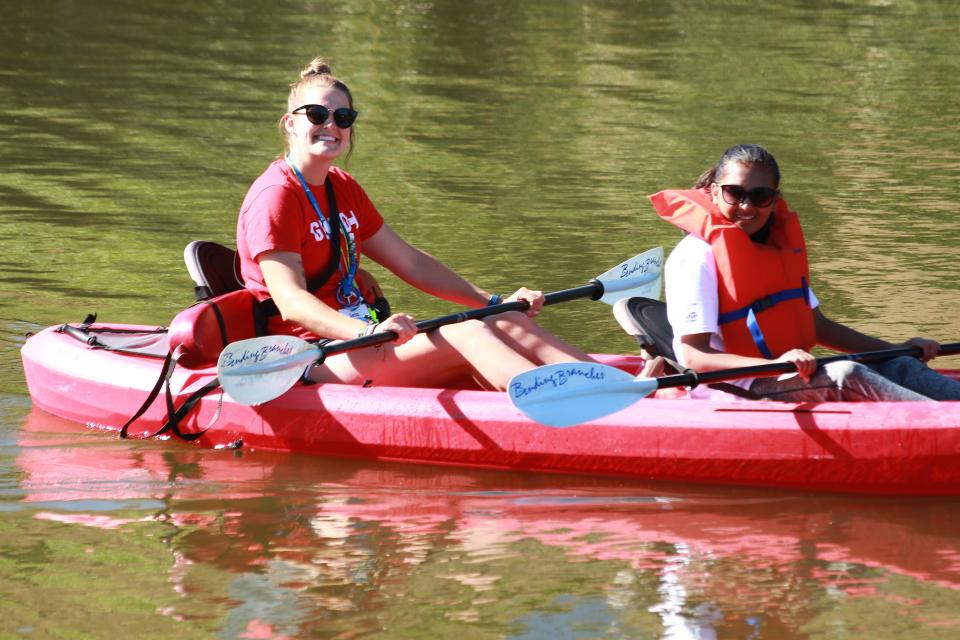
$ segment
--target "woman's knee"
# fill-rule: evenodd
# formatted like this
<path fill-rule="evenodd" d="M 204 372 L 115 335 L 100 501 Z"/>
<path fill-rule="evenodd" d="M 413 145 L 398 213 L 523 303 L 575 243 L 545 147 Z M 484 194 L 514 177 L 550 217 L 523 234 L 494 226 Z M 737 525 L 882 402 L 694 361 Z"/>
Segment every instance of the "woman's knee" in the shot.
<path fill-rule="evenodd" d="M 857 362 L 847 361 L 837 361 L 823 366 L 829 377 L 841 388 L 847 383 L 852 380 L 859 379 L 872 373 L 869 368 L 862 364 Z"/>
<path fill-rule="evenodd" d="M 524 333 L 530 333 L 536 325 L 532 319 L 524 313 L 517 311 L 512 311 L 485 318 L 483 321 L 490 327 L 496 330 L 510 334 L 515 332 Z"/>
<path fill-rule="evenodd" d="M 494 336 L 492 329 L 484 320 L 468 320 L 466 321 L 440 327 L 437 331 L 446 339 L 455 342 L 462 340 L 482 340 Z"/>

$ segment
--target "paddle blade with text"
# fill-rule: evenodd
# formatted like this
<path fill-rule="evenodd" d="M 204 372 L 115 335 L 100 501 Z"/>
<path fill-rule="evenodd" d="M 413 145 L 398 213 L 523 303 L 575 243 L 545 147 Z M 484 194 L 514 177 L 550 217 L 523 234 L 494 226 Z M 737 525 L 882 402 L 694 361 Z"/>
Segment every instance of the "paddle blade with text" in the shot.
<path fill-rule="evenodd" d="M 620 299 L 628 297 L 644 297 L 654 299 L 659 299 L 662 287 L 663 247 L 655 247 L 628 260 L 600 275 L 596 278 L 605 285 L 604 293 L 600 300 L 612 306 Z"/>
<path fill-rule="evenodd" d="M 515 376 L 511 379 L 508 389 L 509 396 L 514 405 L 530 418 L 544 425 L 556 427 L 568 427 L 599 418 L 629 406 L 656 390 L 656 379 L 639 379 L 617 368 L 596 363 L 575 362 L 546 365 Z"/>
<path fill-rule="evenodd" d="M 236 402 L 246 405 L 261 404 L 281 395 L 292 387 L 300 378 L 305 368 L 317 359 L 320 350 L 315 346 L 294 336 L 267 336 L 230 343 L 223 351 L 218 361 L 218 377 L 223 388 Z"/>

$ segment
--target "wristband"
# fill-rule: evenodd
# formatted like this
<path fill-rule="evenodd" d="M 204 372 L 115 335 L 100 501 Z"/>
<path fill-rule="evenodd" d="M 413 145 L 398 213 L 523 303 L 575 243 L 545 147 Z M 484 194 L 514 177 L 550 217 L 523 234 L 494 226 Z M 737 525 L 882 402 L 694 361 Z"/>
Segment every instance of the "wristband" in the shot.
<path fill-rule="evenodd" d="M 486 306 L 491 306 L 503 303 L 503 296 L 496 294 L 492 294 Z"/>
<path fill-rule="evenodd" d="M 373 334 L 376 328 L 378 327 L 379 323 L 374 322 L 368 324 L 358 333 L 358 337 L 364 337 Z"/>

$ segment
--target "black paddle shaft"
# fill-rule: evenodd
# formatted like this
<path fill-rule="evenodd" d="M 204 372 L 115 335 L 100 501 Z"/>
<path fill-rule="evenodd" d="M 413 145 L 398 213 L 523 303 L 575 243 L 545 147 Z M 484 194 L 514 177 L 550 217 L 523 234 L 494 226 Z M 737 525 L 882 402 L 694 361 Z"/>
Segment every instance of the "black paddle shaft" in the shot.
<path fill-rule="evenodd" d="M 422 321 L 416 323 L 417 333 L 423 333 L 446 325 L 460 323 L 468 320 L 479 319 L 510 311 L 525 311 L 530 305 L 523 300 L 508 302 L 477 308 Z M 317 362 L 322 363 L 327 356 L 394 341 L 399 336 L 393 331 L 384 331 L 344 341 L 336 341 L 320 347 L 321 352 Z M 549 293 L 545 295 L 545 305 L 549 305 L 581 298 L 600 299 L 604 293 L 604 286 L 599 280 L 595 279 L 582 286 Z"/>
<path fill-rule="evenodd" d="M 707 384 L 720 381 L 762 376 L 778 373 L 789 373 L 796 370 L 794 364 L 786 362 L 779 362 L 761 365 L 727 369 L 701 373 L 690 370 L 683 373 L 657 378 L 657 388 L 686 387 L 692 388 L 700 384 Z M 849 354 L 841 354 L 816 359 L 818 366 L 840 361 L 867 362 L 877 362 L 903 356 L 920 357 L 921 351 L 920 347 L 902 347 L 883 350 Z M 948 355 L 960 353 L 960 342 L 941 344 L 938 355 Z"/>

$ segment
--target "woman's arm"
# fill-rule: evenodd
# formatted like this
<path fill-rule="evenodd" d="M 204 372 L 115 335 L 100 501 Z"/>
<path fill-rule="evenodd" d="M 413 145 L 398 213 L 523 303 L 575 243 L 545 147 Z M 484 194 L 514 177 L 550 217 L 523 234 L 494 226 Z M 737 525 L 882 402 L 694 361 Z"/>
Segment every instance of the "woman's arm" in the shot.
<path fill-rule="evenodd" d="M 710 345 L 711 333 L 694 334 L 684 335 L 680 338 L 683 362 L 691 369 L 702 372 L 767 364 L 772 361 L 763 358 L 738 355 L 717 350 Z"/>
<path fill-rule="evenodd" d="M 682 358 L 688 367 L 700 372 L 714 371 L 718 370 L 762 365 L 774 362 L 786 362 L 794 364 L 801 377 L 807 381 L 817 368 L 816 359 L 809 353 L 801 349 L 793 349 L 772 360 L 756 357 L 745 356 L 719 351 L 710 346 L 710 333 L 689 334 L 681 337 Z"/>
<path fill-rule="evenodd" d="M 257 260 L 270 293 L 282 317 L 286 321 L 294 323 L 319 336 L 340 339 L 350 339 L 355 337 L 367 326 L 362 321 L 345 316 L 321 301 L 307 290 L 301 257 L 297 252 L 277 251 L 267 251 L 260 255 Z"/>
<path fill-rule="evenodd" d="M 850 353 L 888 349 L 899 346 L 910 347 L 918 347 L 922 350 L 921 360 L 927 361 L 935 357 L 939 351 L 940 345 L 936 341 L 920 337 L 913 337 L 899 344 L 893 344 L 884 340 L 867 335 L 843 324 L 829 319 L 818 308 L 813 309 L 817 342 L 822 345 L 835 350 Z"/>
<path fill-rule="evenodd" d="M 488 303 L 490 294 L 470 283 L 432 256 L 406 242 L 385 223 L 378 231 L 363 243 L 363 253 L 392 272 L 410 285 L 434 296 L 469 307 L 479 307 Z"/>
<path fill-rule="evenodd" d="M 845 325 L 827 318 L 818 307 L 813 310 L 815 331 L 817 343 L 834 350 L 848 353 L 886 349 L 893 347 L 891 343 L 865 334 Z"/>
<path fill-rule="evenodd" d="M 364 322 L 345 316 L 320 300 L 306 289 L 306 283 L 300 255 L 294 252 L 270 251 L 258 256 L 258 262 L 271 295 L 283 319 L 296 324 L 318 336 L 346 340 L 358 337 L 367 326 Z M 392 331 L 397 334 L 396 344 L 402 344 L 413 338 L 418 331 L 414 320 L 409 314 L 397 313 L 378 323 L 375 328 L 376 332 Z"/>

